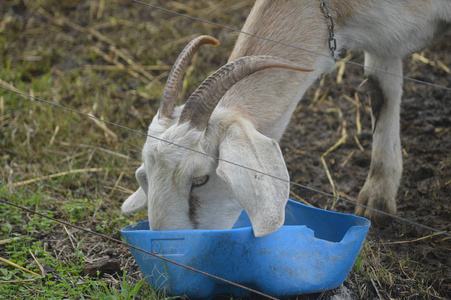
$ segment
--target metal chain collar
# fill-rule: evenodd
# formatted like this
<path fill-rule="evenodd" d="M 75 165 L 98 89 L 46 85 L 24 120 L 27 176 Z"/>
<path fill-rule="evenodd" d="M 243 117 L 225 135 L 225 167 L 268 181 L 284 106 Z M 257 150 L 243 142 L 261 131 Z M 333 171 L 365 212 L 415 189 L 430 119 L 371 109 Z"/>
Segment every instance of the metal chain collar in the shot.
<path fill-rule="evenodd" d="M 320 8 L 322 13 L 323 13 L 328 23 L 329 41 L 329 48 L 331 51 L 331 57 L 335 59 L 334 55 L 337 48 L 337 42 L 335 38 L 334 31 L 334 22 L 326 4 L 326 0 L 321 0 Z"/>

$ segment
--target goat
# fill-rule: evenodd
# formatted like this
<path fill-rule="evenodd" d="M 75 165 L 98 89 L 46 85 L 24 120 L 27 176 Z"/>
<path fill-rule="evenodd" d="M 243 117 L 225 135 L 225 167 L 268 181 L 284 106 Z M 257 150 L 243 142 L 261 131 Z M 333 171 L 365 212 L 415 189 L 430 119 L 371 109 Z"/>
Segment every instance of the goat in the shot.
<path fill-rule="evenodd" d="M 232 227 L 244 207 L 249 216 L 256 235 L 260 236 L 268 234 L 283 224 L 284 212 L 280 208 L 284 208 L 287 201 L 289 188 L 288 175 L 281 152 L 276 141 L 258 133 L 251 121 L 246 118 L 238 108 L 221 108 L 217 106 L 222 97 L 237 82 L 255 72 L 269 68 L 284 68 L 299 71 L 313 71 L 293 64 L 289 61 L 270 56 L 249 56 L 238 59 L 225 65 L 204 81 L 187 100 L 185 105 L 176 108 L 177 95 L 184 69 L 193 53 L 203 44 L 218 45 L 218 40 L 208 36 L 201 36 L 190 42 L 179 56 L 171 71 L 163 93 L 160 108 L 149 127 L 147 139 L 142 152 L 143 165 L 136 170 L 136 177 L 141 187 L 122 204 L 123 213 L 131 213 L 147 206 L 151 230 L 189 229 L 223 229 Z M 239 167 L 234 164 L 243 165 L 284 179 L 284 181 L 261 175 Z"/>
<path fill-rule="evenodd" d="M 143 149 L 143 164 L 135 173 L 141 187 L 122 204 L 123 213 L 132 213 L 147 206 L 152 230 L 187 229 L 230 229 L 243 209 L 249 216 L 256 236 L 264 236 L 278 229 L 284 222 L 284 210 L 289 191 L 288 181 L 289 177 L 277 142 L 281 137 L 297 104 L 308 87 L 321 75 L 333 69 L 336 58 L 341 49 L 363 50 L 365 54 L 365 74 L 373 94 L 371 101 L 373 136 L 372 156 L 369 174 L 358 198 L 359 204 L 394 214 L 396 210 L 396 196 L 402 172 L 399 118 L 402 89 L 402 57 L 425 46 L 430 40 L 451 22 L 451 0 L 379 0 L 281 1 L 259 0 L 252 8 L 227 64 L 204 82 L 189 98 L 184 106 L 176 107 L 177 88 L 188 56 L 199 46 L 185 48 L 173 68 L 163 95 L 160 109 L 149 127 L 149 134 L 169 142 L 148 138 Z M 268 61 L 266 66 L 279 67 L 238 75 L 232 75 L 233 80 L 226 84 L 218 81 L 217 77 L 227 77 L 232 65 L 243 65 L 245 61 Z M 338 49 L 331 54 L 331 38 L 324 12 L 320 8 L 320 2 L 325 3 L 334 23 L 334 38 Z M 381 216 L 372 210 L 358 206 L 355 213 L 377 220 Z M 205 43 L 216 45 L 215 39 L 207 38 Z M 302 51 L 287 44 L 311 50 Z M 297 65 L 310 66 L 311 71 Z M 255 170 L 274 175 L 265 176 Z M 247 166 L 241 169 L 236 164 Z"/>

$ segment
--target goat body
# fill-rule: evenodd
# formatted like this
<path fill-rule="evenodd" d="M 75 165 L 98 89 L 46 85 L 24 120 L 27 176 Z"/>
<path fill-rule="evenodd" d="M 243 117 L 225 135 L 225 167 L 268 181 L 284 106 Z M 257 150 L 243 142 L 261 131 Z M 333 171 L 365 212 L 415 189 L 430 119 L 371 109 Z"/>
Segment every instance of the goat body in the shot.
<path fill-rule="evenodd" d="M 168 81 L 173 88 L 166 88 L 163 97 L 173 100 L 162 100 L 162 106 L 149 127 L 148 134 L 161 140 L 148 137 L 143 149 L 143 165 L 135 172 L 140 188 L 123 203 L 123 213 L 131 213 L 148 206 L 151 230 L 185 229 L 227 229 L 231 227 L 243 209 L 249 214 L 256 236 L 266 235 L 278 229 L 284 222 L 284 209 L 289 193 L 288 174 L 277 142 L 281 137 L 297 104 L 308 87 L 320 76 L 333 68 L 334 60 L 330 55 L 328 25 L 317 1 L 260 0 L 256 2 L 243 28 L 227 65 L 205 80 L 183 106 L 175 107 L 179 78 L 188 57 L 203 43 L 217 45 L 211 38 L 192 46 L 188 45 L 177 61 Z M 369 175 L 359 196 L 360 204 L 392 213 L 397 212 L 395 199 L 402 171 L 402 163 L 399 130 L 399 113 L 402 90 L 402 57 L 425 46 L 443 27 L 451 22 L 451 1 L 445 0 L 329 0 L 326 4 L 335 22 L 335 36 L 339 49 L 363 50 L 365 54 L 366 77 L 375 94 L 372 100 L 373 144 L 372 159 Z M 359 207 L 357 213 L 373 219 L 377 216 L 374 211 Z M 244 64 L 266 64 L 245 72 Z M 311 51 L 303 51 L 283 44 L 293 45 Z M 314 72 L 298 72 L 308 70 L 298 65 L 310 67 Z M 223 77 L 232 77 L 233 81 L 225 81 Z"/>
<path fill-rule="evenodd" d="M 365 51 L 365 74 L 373 94 L 372 101 L 373 145 L 370 171 L 359 197 L 360 204 L 391 213 L 396 213 L 396 204 L 395 199 L 402 171 L 402 159 L 399 132 L 399 119 L 402 90 L 402 58 L 407 55 L 422 48 L 436 35 L 449 26 L 451 19 L 451 1 L 445 0 L 431 1 L 417 0 L 410 1 L 382 0 L 331 0 L 325 2 L 335 22 L 335 37 L 338 45 L 337 54 L 342 49 L 361 50 Z M 311 67 L 317 71 L 310 73 L 302 73 L 283 70 L 268 70 L 252 75 L 236 84 L 224 97 L 220 105 L 227 107 L 240 107 L 253 122 L 257 130 L 267 136 L 277 140 L 281 137 L 299 100 L 315 79 L 334 68 L 334 61 L 330 57 L 328 25 L 324 15 L 319 8 L 319 1 L 257 1 L 248 18 L 242 31 L 250 34 L 241 34 L 230 57 L 230 62 L 245 55 L 273 55 Z M 379 213 L 358 206 L 356 212 L 374 220 L 381 217 Z M 293 45 L 310 51 L 303 51 L 283 44 Z M 257 38 L 252 35 L 266 37 L 268 40 Z M 312 52 L 323 53 L 323 57 Z M 276 44 L 268 39 L 280 42 Z"/>

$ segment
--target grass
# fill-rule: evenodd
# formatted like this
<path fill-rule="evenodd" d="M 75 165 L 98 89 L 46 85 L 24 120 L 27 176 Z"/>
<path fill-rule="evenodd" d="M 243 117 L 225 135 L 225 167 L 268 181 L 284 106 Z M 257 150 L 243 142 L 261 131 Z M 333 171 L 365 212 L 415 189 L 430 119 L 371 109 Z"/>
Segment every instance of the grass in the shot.
<path fill-rule="evenodd" d="M 122 276 L 111 277 L 111 281 L 96 277 L 91 277 L 84 274 L 84 259 L 88 257 L 83 237 L 77 237 L 75 233 L 70 234 L 73 239 L 72 249 L 64 250 L 65 246 L 61 249 L 56 248 L 53 239 L 65 240 L 60 235 L 60 226 L 45 218 L 28 214 L 19 209 L 0 204 L 0 217 L 3 221 L 1 229 L 1 237 L 9 237 L 2 240 L 2 258 L 7 257 L 7 260 L 15 265 L 5 264 L 0 267 L 0 294 L 7 299 L 25 299 L 33 297 L 37 299 L 131 299 L 154 298 L 156 294 L 152 289 L 144 288 L 145 278 L 133 283 L 127 281 L 127 271 L 123 270 Z M 27 191 L 11 194 L 4 188 L 0 188 L 0 199 L 6 199 L 10 202 L 32 208 L 50 217 L 55 214 L 49 209 L 55 204 L 52 198 L 37 190 L 30 196 L 26 196 Z M 71 222 L 79 224 L 96 214 L 97 202 L 89 204 L 87 199 L 70 199 L 67 204 L 61 205 L 62 217 Z M 96 218 L 96 231 L 110 233 L 118 227 L 122 227 L 129 223 L 128 219 L 121 217 L 105 220 L 110 217 L 100 213 Z M 42 236 L 53 232 L 51 239 L 42 240 Z"/>
<path fill-rule="evenodd" d="M 214 50 L 200 49 L 187 73 L 180 99 L 187 95 L 213 70 L 225 63 L 237 36 L 234 32 L 178 17 L 124 0 L 35 0 L 10 0 L 2 2 L 0 12 L 0 83 L 31 95 L 144 132 L 158 108 L 159 100 L 169 69 L 179 52 L 190 39 L 201 34 L 209 34 L 218 38 L 223 44 Z M 120 204 L 137 186 L 133 171 L 140 163 L 140 151 L 145 139 L 140 135 L 97 122 L 91 119 L 0 89 L 0 198 L 117 238 L 122 227 L 146 219 L 145 212 L 129 218 L 120 215 Z M 44 218 L 31 215 L 15 208 L 0 204 L 0 257 L 39 275 L 35 275 L 5 263 L 0 263 L 0 298 L 15 299 L 165 299 L 164 295 L 156 294 L 143 279 L 127 248 L 53 223 Z M 412 258 L 410 251 L 397 253 L 376 238 L 366 243 L 349 278 L 348 286 L 362 297 L 374 297 L 402 299 L 440 299 L 446 292 L 446 286 L 422 271 L 422 266 Z M 241 27 L 253 1 L 220 1 L 204 0 L 184 2 L 158 0 L 150 2 L 196 17 L 200 17 L 237 28 Z M 118 258 L 121 263 L 121 274 L 92 277 L 84 276 L 84 265 L 104 258 Z M 390 289 L 400 289 L 394 295 Z"/>

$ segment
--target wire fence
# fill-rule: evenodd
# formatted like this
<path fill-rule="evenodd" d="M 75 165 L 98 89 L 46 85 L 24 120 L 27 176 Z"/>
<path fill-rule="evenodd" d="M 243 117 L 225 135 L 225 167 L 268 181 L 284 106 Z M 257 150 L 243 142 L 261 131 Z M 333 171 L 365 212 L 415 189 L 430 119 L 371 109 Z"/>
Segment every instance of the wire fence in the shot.
<path fill-rule="evenodd" d="M 106 120 L 79 111 L 41 98 L 37 97 L 0 85 L 3 90 L 23 96 L 60 109 L 66 110 L 79 115 L 131 132 L 179 147 L 189 151 L 193 151 L 210 157 L 248 170 L 263 175 L 287 182 L 285 179 L 238 164 L 234 162 L 225 160 L 215 156 L 182 146 L 155 136 L 151 136 L 146 133 Z M 242 31 L 238 29 L 199 18 L 180 13 L 155 5 L 136 0 L 130 0 L 130 1 L 168 13 L 196 21 L 205 23 L 248 35 L 285 46 L 290 47 L 316 55 L 331 57 L 330 56 L 307 49 L 267 38 Z M 349 203 L 353 205 L 360 206 L 400 221 L 406 223 L 450 237 L 451 233 L 428 226 L 419 223 L 405 218 L 382 211 L 373 208 L 323 191 L 294 182 L 288 181 L 292 185 L 332 198 Z M 444 90 L 451 91 L 451 88 L 440 85 L 390 73 L 384 70 L 372 68 L 371 69 L 391 75 L 401 77 L 406 80 Z M 127 244 L 121 241 L 112 239 L 113 238 L 91 231 L 87 232 L 113 240 L 118 243 L 124 244 L 133 248 L 133 246 Z M 368 68 L 361 64 L 341 59 L 336 60 L 364 68 Z M 241 287 L 269 298 L 274 298 L 256 291 L 236 284 L 232 282 L 227 283 Z M 53 219 L 54 221 L 74 227 L 74 225 L 60 220 Z M 47 216 L 25 208 L 20 207 L 28 211 L 42 216 L 48 218 Z M 227 282 L 222 278 L 217 278 L 210 274 L 203 274 L 223 281 Z M 8 202 L 0 200 L 0 202 L 19 207 Z M 147 252 L 141 249 L 135 247 L 138 250 Z M 156 256 L 149 252 L 148 254 Z M 192 270 L 198 272 L 200 270 Z"/>

